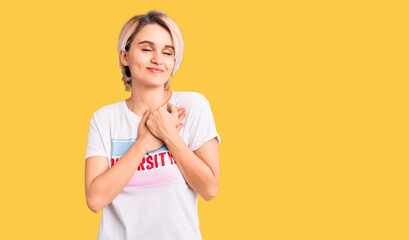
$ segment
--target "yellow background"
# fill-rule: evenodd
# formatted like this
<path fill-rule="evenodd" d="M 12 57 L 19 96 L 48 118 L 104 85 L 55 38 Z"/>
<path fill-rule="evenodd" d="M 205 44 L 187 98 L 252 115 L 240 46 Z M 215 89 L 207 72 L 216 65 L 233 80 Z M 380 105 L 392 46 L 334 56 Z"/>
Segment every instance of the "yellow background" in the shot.
<path fill-rule="evenodd" d="M 162 10 L 175 20 L 182 32 L 185 43 L 185 52 L 179 71 L 171 80 L 171 91 L 199 91 L 209 100 L 222 141 L 220 146 L 221 174 L 218 196 L 207 203 L 199 196 L 198 208 L 203 239 L 409 239 L 408 178 L 408 101 L 408 5 L 403 1 L 189 1 L 159 1 L 23 1 L 2 3 L 0 8 L 1 40 L 1 145 L 3 154 L 1 168 L 1 239 L 96 239 L 101 213 L 95 214 L 86 207 L 84 185 L 84 162 L 89 121 L 94 111 L 101 107 L 129 97 L 122 84 L 116 48 L 120 29 L 129 18 L 152 9 Z"/>

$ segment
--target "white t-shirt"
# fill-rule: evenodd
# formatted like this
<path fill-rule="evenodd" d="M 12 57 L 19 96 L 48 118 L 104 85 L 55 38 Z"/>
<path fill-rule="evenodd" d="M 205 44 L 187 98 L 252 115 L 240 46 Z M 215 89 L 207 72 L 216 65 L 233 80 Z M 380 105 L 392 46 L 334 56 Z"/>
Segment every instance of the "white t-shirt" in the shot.
<path fill-rule="evenodd" d="M 198 194 L 188 185 L 165 144 L 160 148 L 146 154 L 132 178 L 118 196 L 108 205 L 104 208 L 99 227 L 98 240 L 120 240 L 124 239 L 141 240 L 202 240 L 199 228 L 199 221 L 197 209 Z M 129 148 L 137 138 L 137 132 L 141 117 L 132 112 L 127 106 L 125 100 L 102 107 L 94 113 L 90 121 L 85 159 L 91 156 L 107 156 L 110 169 Z M 220 145 L 221 139 L 216 130 L 215 123 L 209 102 L 202 94 L 195 92 L 178 92 L 172 91 L 170 102 L 178 107 L 186 107 L 186 116 L 182 121 L 184 125 L 179 133 L 189 148 L 193 151 L 199 148 L 203 143 L 216 137 Z"/>

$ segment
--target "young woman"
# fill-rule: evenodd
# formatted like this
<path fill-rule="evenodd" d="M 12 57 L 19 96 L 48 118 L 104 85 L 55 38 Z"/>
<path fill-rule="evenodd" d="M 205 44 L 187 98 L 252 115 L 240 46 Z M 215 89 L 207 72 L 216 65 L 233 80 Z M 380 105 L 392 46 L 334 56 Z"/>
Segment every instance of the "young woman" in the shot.
<path fill-rule="evenodd" d="M 169 77 L 174 75 L 178 69 L 183 55 L 183 40 L 179 29 L 172 19 L 161 11 L 153 10 L 144 15 L 137 15 L 128 20 L 120 32 L 118 51 L 125 89 L 132 92 L 130 98 L 103 107 L 95 111 L 90 122 L 85 160 L 85 181 L 86 201 L 89 208 L 96 213 L 103 210 L 98 235 L 99 240 L 109 239 L 190 240 L 201 239 L 197 206 L 198 194 L 207 201 L 215 197 L 218 190 L 219 178 L 219 158 L 218 145 L 222 141 L 216 130 L 214 119 L 208 100 L 201 93 L 170 91 Z"/>

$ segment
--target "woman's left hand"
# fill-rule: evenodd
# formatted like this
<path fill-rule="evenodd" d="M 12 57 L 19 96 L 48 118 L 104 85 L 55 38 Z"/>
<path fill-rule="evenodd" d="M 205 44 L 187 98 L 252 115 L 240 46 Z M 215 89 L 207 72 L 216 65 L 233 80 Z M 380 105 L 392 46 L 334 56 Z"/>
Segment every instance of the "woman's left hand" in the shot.
<path fill-rule="evenodd" d="M 178 132 L 176 128 L 185 115 L 184 109 L 179 109 L 179 112 L 176 106 L 168 102 L 167 104 L 170 108 L 170 113 L 165 107 L 161 107 L 154 111 L 152 111 L 146 123 L 149 129 L 154 136 L 163 140 L 169 136 Z"/>

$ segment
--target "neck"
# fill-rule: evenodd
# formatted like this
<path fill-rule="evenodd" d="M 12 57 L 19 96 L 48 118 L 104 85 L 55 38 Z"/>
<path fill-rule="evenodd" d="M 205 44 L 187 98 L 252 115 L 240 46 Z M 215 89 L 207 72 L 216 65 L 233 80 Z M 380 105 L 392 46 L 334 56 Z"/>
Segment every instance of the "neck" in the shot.
<path fill-rule="evenodd" d="M 132 91 L 131 98 L 127 99 L 127 105 L 130 110 L 139 116 L 143 116 L 146 110 L 153 111 L 164 105 L 170 98 L 172 94 L 170 91 L 165 90 L 163 86 L 158 88 L 145 88 L 141 86 L 136 86 L 132 85 Z"/>

